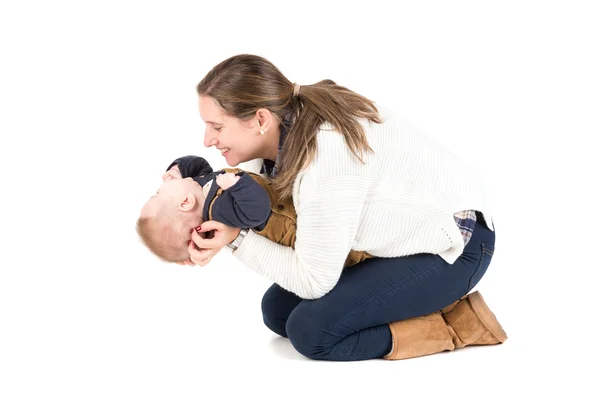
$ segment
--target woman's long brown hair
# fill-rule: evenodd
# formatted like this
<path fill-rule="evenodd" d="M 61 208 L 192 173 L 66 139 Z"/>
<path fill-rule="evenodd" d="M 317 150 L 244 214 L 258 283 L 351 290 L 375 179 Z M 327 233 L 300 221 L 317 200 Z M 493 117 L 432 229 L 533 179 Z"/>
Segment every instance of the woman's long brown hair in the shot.
<path fill-rule="evenodd" d="M 282 200 L 291 198 L 294 179 L 315 157 L 317 150 L 316 136 L 322 122 L 328 122 L 340 133 L 344 136 L 347 146 L 358 159 L 363 162 L 360 152 L 372 151 L 363 128 L 357 119 L 364 118 L 376 123 L 382 122 L 377 109 L 372 101 L 330 80 L 324 80 L 314 84 L 301 86 L 298 96 L 294 96 L 294 84 L 283 75 L 278 68 L 264 58 L 254 55 L 243 54 L 234 56 L 220 63 L 211 70 L 197 86 L 197 94 L 211 97 L 223 108 L 226 114 L 245 120 L 252 118 L 260 108 L 264 108 L 276 115 L 280 122 L 290 117 L 291 123 L 280 156 L 277 175 L 273 180 L 273 184 Z"/>

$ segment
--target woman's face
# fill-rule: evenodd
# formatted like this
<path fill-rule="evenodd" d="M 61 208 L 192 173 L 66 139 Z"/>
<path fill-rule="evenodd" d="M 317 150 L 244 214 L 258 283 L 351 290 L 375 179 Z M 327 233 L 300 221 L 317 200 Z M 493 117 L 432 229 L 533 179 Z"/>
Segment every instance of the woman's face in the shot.
<path fill-rule="evenodd" d="M 228 165 L 233 167 L 243 162 L 247 162 L 256 158 L 260 158 L 262 144 L 260 137 L 257 117 L 246 121 L 243 121 L 239 119 L 225 114 L 224 110 L 209 96 L 199 96 L 199 107 L 200 115 L 206 126 L 204 141 L 204 145 L 207 147 L 215 146 L 225 158 Z"/>

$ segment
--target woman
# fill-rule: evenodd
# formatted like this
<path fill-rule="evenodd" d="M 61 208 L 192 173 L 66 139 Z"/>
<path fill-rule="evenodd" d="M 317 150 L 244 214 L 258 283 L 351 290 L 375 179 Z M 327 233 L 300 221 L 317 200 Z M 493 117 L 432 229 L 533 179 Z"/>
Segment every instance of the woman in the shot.
<path fill-rule="evenodd" d="M 227 244 L 244 264 L 275 282 L 262 299 L 263 322 L 274 332 L 289 339 L 298 352 L 312 359 L 332 360 L 397 359 L 415 357 L 474 344 L 495 344 L 504 342 L 506 335 L 478 292 L 468 294 L 485 273 L 493 255 L 495 236 L 482 180 L 470 166 L 429 139 L 405 121 L 363 97 L 328 80 L 302 87 L 288 80 L 271 62 L 254 55 L 237 55 L 216 65 L 197 86 L 200 114 L 206 125 L 204 145 L 219 149 L 231 167 L 260 157 L 264 160 L 263 171 L 270 176 L 283 201 L 291 198 L 297 214 L 296 244 L 294 249 L 272 242 L 259 234 L 207 220 L 202 226 L 202 232 L 214 231 L 210 240 L 193 231 L 189 263 L 202 266 Z M 372 256 L 352 267 L 342 268 L 350 250 L 363 251 Z"/>

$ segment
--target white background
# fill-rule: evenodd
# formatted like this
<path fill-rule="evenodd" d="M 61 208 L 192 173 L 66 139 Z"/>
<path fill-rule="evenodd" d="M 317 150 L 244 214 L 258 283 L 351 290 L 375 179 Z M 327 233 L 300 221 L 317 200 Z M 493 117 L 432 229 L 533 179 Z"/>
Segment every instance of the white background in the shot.
<path fill-rule="evenodd" d="M 0 11 L 0 161 L 4 177 L 0 191 L 0 399 L 211 399 L 254 394 L 260 399 L 497 398 L 555 395 L 583 399 L 597 396 L 597 324 L 598 228 L 598 149 L 600 98 L 600 13 L 593 1 L 429 1 L 409 2 L 367 1 L 228 2 L 40 1 L 1 2 Z M 395 110 L 454 151 L 463 153 L 486 174 L 496 197 L 496 256 L 478 288 L 510 336 L 504 345 L 472 348 L 405 361 L 315 362 L 298 355 L 286 339 L 277 338 L 262 323 L 259 300 L 270 284 L 223 250 L 207 268 L 184 267 L 160 263 L 139 243 L 134 225 L 143 201 L 154 192 L 166 165 L 177 156 L 197 153 L 219 168 L 225 165 L 219 153 L 202 145 L 204 127 L 197 111 L 195 85 L 216 63 L 238 53 L 254 53 L 270 59 L 291 80 L 305 85 L 329 78 Z"/>

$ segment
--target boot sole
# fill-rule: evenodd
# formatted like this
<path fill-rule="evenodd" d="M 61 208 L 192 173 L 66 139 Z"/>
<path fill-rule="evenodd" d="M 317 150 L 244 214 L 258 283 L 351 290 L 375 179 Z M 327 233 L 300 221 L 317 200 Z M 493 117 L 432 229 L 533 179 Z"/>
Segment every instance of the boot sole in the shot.
<path fill-rule="evenodd" d="M 485 326 L 500 343 L 502 343 L 507 340 L 507 335 L 496 318 L 483 299 L 482 295 L 477 291 L 476 291 L 468 295 L 469 301 L 472 306 L 474 311 L 480 320 Z"/>

